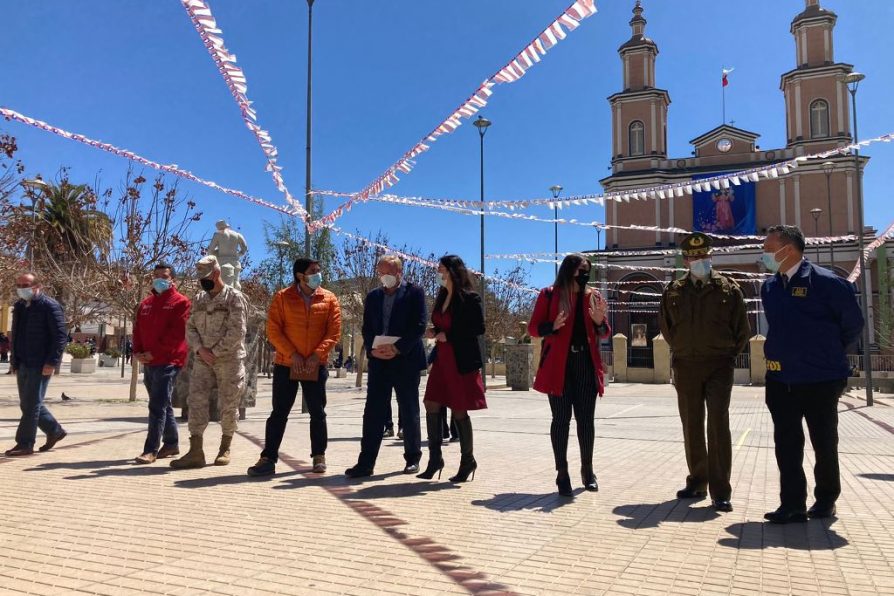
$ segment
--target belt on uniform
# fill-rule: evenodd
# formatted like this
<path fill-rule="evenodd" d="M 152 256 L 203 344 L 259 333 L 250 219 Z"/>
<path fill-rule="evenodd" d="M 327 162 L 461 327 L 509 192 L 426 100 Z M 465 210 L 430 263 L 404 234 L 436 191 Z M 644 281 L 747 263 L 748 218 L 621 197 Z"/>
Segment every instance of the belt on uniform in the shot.
<path fill-rule="evenodd" d="M 584 345 L 578 346 L 572 345 L 570 348 L 570 352 L 573 353 L 579 353 L 590 350 L 588 345 Z"/>

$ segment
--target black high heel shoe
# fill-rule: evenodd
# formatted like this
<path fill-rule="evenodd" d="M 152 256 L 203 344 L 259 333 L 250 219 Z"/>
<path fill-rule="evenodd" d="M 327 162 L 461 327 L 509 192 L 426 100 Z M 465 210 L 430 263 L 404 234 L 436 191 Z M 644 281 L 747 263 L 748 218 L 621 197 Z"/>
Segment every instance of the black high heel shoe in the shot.
<path fill-rule="evenodd" d="M 452 482 L 464 482 L 468 481 L 471 474 L 471 480 L 474 480 L 475 471 L 477 470 L 477 461 L 473 458 L 466 459 L 464 456 L 460 461 L 460 466 L 455 476 L 448 478 Z"/>
<path fill-rule="evenodd" d="M 598 492 L 599 488 L 598 487 L 597 479 L 591 468 L 582 468 L 581 471 L 582 482 L 585 490 L 592 492 Z"/>
<path fill-rule="evenodd" d="M 431 480 L 436 472 L 440 481 L 441 474 L 445 464 L 445 463 L 442 457 L 439 461 L 437 461 L 430 459 L 428 464 L 425 470 L 416 476 L 417 478 Z"/>
<path fill-rule="evenodd" d="M 573 490 L 571 484 L 570 477 L 567 472 L 560 472 L 557 476 L 556 481 L 555 481 L 558 488 L 558 492 L 560 496 L 569 497 L 573 497 Z"/>

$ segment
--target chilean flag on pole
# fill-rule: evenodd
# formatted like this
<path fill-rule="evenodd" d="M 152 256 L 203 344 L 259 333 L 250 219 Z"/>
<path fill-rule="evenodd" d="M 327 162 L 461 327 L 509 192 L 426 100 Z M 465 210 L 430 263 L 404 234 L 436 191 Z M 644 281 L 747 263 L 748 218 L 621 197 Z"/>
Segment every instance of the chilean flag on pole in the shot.
<path fill-rule="evenodd" d="M 723 68 L 722 71 L 722 86 L 724 87 L 728 86 L 729 82 L 728 81 L 728 74 L 732 72 L 733 72 L 734 68 L 728 68 L 730 69 Z"/>

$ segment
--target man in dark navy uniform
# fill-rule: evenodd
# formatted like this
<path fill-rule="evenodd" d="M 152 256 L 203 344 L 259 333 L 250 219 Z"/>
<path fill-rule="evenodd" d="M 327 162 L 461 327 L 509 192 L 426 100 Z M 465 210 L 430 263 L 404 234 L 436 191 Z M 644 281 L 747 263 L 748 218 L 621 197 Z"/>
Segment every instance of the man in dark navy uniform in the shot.
<path fill-rule="evenodd" d="M 846 356 L 848 347 L 857 342 L 864 322 L 852 285 L 829 270 L 815 265 L 803 258 L 805 240 L 801 230 L 794 226 L 779 225 L 770 228 L 764 244 L 763 260 L 768 270 L 776 274 L 763 283 L 761 295 L 768 323 L 765 351 L 767 362 L 766 401 L 774 423 L 775 453 L 780 474 L 780 505 L 777 510 L 767 513 L 764 518 L 774 523 L 805 522 L 807 517 L 826 518 L 836 515 L 836 501 L 841 492 L 838 456 L 838 400 L 846 386 L 850 368 Z M 807 486 L 803 465 L 804 436 L 802 422 L 805 418 L 815 454 L 815 503 L 806 510 Z"/>

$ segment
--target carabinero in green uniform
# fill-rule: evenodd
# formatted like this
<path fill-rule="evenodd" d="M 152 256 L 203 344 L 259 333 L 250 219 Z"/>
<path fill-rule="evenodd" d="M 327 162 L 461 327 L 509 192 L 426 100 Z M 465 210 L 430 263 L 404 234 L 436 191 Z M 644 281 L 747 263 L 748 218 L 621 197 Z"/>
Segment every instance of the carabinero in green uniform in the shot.
<path fill-rule="evenodd" d="M 688 474 L 684 488 L 677 492 L 677 498 L 704 498 L 710 490 L 713 507 L 719 511 L 732 511 L 730 478 L 732 453 L 729 423 L 729 409 L 736 357 L 745 347 L 751 334 L 743 294 L 734 280 L 713 270 L 711 264 L 711 239 L 703 233 L 695 233 L 686 237 L 681 244 L 682 254 L 689 271 L 681 278 L 670 283 L 662 294 L 659 320 L 662 333 L 671 347 L 674 378 L 683 432 Z M 707 442 L 705 428 L 705 413 L 707 409 Z"/>

